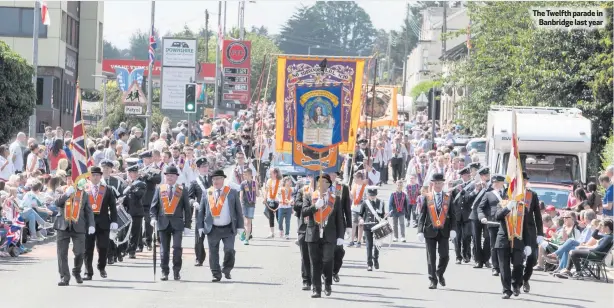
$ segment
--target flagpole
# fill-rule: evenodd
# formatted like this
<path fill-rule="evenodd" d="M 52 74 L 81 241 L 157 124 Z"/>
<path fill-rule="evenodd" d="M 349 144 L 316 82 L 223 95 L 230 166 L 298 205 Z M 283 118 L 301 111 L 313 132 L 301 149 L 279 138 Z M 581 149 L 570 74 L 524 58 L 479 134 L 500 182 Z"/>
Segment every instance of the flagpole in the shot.
<path fill-rule="evenodd" d="M 218 1 L 218 32 L 216 48 L 216 53 L 215 60 L 216 66 L 215 85 L 214 89 L 215 91 L 214 106 L 214 110 L 213 117 L 217 117 L 218 112 L 219 100 L 219 93 L 220 89 L 219 88 L 221 83 L 219 82 L 221 73 L 221 68 L 219 64 L 220 53 L 221 45 L 220 47 L 221 41 L 221 32 L 220 34 L 221 26 L 221 21 L 222 1 Z"/>
<path fill-rule="evenodd" d="M 147 102 L 146 121 L 145 138 L 146 146 L 148 149 L 149 142 L 149 138 L 151 135 L 152 127 L 151 118 L 152 114 L 153 84 L 153 71 L 155 59 L 154 57 L 154 62 L 150 61 L 148 68 L 147 89 Z M 154 36 L 155 7 L 155 1 L 151 1 L 151 10 L 150 33 L 150 37 Z"/>
<path fill-rule="evenodd" d="M 39 22 L 38 12 L 41 12 L 42 16 L 40 1 L 34 0 L 35 4 L 33 16 L 33 63 L 32 61 L 33 71 L 32 81 L 33 83 L 34 93 L 37 93 L 37 85 L 38 53 L 38 44 Z M 35 138 L 36 132 L 36 108 L 32 108 L 32 113 L 29 119 L 29 137 Z"/>

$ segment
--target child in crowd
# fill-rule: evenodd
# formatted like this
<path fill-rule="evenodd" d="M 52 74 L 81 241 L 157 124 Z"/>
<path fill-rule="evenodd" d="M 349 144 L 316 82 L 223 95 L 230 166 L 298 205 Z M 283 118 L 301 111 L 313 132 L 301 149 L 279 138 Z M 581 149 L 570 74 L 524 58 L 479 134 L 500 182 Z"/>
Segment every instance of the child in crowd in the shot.
<path fill-rule="evenodd" d="M 280 236 L 280 238 L 284 237 L 284 228 L 285 230 L 285 240 L 290 238 L 289 234 L 291 217 L 292 217 L 292 207 L 294 202 L 293 197 L 292 179 L 287 176 L 283 180 L 283 187 L 281 188 L 279 193 L 280 197 L 280 203 L 278 213 L 278 225 Z M 283 223 L 283 222 L 285 219 L 285 229 Z"/>
<path fill-rule="evenodd" d="M 241 204 L 243 209 L 243 213 L 245 224 L 245 229 L 244 233 L 240 235 L 240 239 L 244 245 L 249 245 L 249 239 L 251 238 L 252 228 L 252 221 L 254 217 L 256 198 L 260 195 L 257 188 L 258 186 L 256 182 L 253 178 L 253 176 L 251 168 L 245 168 L 243 175 L 243 181 L 240 188 L 240 196 Z"/>
<path fill-rule="evenodd" d="M 415 227 L 417 226 L 417 215 L 416 210 L 418 197 L 420 196 L 420 186 L 417 180 L 417 176 L 415 174 L 411 174 L 409 178 L 409 182 L 406 188 L 407 196 L 409 205 L 405 216 L 407 227 L 412 220 L 412 226 Z M 413 215 L 413 220 L 411 219 Z"/>

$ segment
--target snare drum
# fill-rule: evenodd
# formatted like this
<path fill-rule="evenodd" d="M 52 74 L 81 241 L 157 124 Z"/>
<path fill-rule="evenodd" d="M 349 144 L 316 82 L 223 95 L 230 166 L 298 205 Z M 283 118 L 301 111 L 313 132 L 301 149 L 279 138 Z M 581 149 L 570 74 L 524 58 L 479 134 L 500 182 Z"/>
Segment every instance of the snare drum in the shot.
<path fill-rule="evenodd" d="M 119 232 L 125 228 L 127 228 L 132 221 L 132 218 L 127 212 L 123 206 L 117 206 L 117 210 L 118 222 L 117 220 L 118 227 L 117 231 Z"/>
<path fill-rule="evenodd" d="M 389 224 L 388 220 L 383 220 L 371 228 L 372 233 L 375 240 L 380 240 L 385 238 L 391 234 L 393 233 L 393 229 L 391 225 Z"/>

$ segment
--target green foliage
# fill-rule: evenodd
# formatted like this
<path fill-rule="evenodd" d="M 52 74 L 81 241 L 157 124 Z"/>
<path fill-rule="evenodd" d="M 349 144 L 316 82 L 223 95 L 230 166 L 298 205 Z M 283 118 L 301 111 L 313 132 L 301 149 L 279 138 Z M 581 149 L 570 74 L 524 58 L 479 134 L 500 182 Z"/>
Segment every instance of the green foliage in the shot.
<path fill-rule="evenodd" d="M 614 165 L 614 135 L 610 135 L 601 153 L 601 170 L 605 170 L 608 166 Z"/>
<path fill-rule="evenodd" d="M 411 89 L 410 94 L 410 96 L 414 98 L 416 100 L 421 93 L 425 93 L 425 95 L 428 95 L 429 90 L 434 87 L 440 87 L 443 83 L 439 80 L 427 80 L 419 83 Z"/>
<path fill-rule="evenodd" d="M 103 42 L 103 55 L 105 59 L 121 59 L 121 53 L 119 49 L 111 43 L 105 40 Z"/>
<path fill-rule="evenodd" d="M 29 117 L 32 113 L 35 106 L 35 93 L 32 81 L 33 69 L 24 58 L 10 49 L 8 45 L 0 40 L 0 116 L 0 143 L 7 143 L 14 137 L 17 132 L 26 127 Z"/>
<path fill-rule="evenodd" d="M 131 35 L 129 42 L 130 42 L 129 52 L 130 56 L 129 59 L 143 60 L 147 60 L 149 57 L 148 53 L 149 43 L 149 31 L 145 32 L 139 29 Z M 160 31 L 155 30 L 156 35 L 155 39 L 158 47 L 156 54 L 156 60 L 161 60 L 162 52 L 159 51 L 162 47 L 162 41 L 161 37 L 157 35 Z"/>

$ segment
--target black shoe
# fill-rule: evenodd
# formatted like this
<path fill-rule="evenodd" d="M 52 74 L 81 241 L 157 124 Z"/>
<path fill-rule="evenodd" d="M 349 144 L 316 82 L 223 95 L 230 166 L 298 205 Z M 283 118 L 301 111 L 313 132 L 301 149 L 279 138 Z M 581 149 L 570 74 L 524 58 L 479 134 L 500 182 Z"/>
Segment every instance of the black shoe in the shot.
<path fill-rule="evenodd" d="M 167 281 L 168 279 L 168 274 L 164 273 L 163 273 L 160 279 L 162 281 Z"/>
<path fill-rule="evenodd" d="M 136 252 L 139 253 L 143 251 L 143 247 L 140 247 L 136 249 Z"/>
<path fill-rule="evenodd" d="M 486 268 L 491 268 L 492 267 L 490 262 L 488 261 L 487 260 L 484 264 Z"/>
<path fill-rule="evenodd" d="M 66 280 L 62 279 L 56 284 L 59 286 L 69 286 L 69 280 Z"/>
<path fill-rule="evenodd" d="M 303 282 L 302 290 L 304 291 L 309 290 L 311 290 L 311 285 L 309 283 L 305 282 Z"/>
<path fill-rule="evenodd" d="M 148 245 L 147 247 L 147 251 L 151 251 L 152 249 L 151 245 Z"/>
<path fill-rule="evenodd" d="M 463 261 L 465 263 L 469 263 L 470 262 L 470 258 L 464 258 Z"/>
<path fill-rule="evenodd" d="M 80 274 L 73 274 L 73 275 L 75 279 L 78 284 L 82 284 L 83 282 L 83 280 Z"/>
<path fill-rule="evenodd" d="M 376 270 L 379 269 L 379 263 L 378 262 L 374 262 L 374 267 Z"/>
<path fill-rule="evenodd" d="M 529 293 L 530 291 L 530 285 L 528 280 L 523 282 L 523 289 L 524 293 Z"/>
<path fill-rule="evenodd" d="M 439 280 L 439 284 L 443 287 L 447 286 L 446 285 L 445 280 L 443 276 L 439 276 L 438 278 Z"/>
<path fill-rule="evenodd" d="M 136 259 L 135 253 L 130 253 L 129 255 L 129 259 Z"/>
<path fill-rule="evenodd" d="M 221 277 L 222 279 L 221 275 L 219 276 L 213 276 L 212 281 L 213 282 L 217 282 L 221 281 Z"/>
<path fill-rule="evenodd" d="M 513 289 L 513 295 L 517 297 L 518 295 L 519 297 L 520 291 L 520 287 L 518 286 L 514 286 Z"/>
<path fill-rule="evenodd" d="M 321 292 L 316 290 L 313 290 L 311 297 L 312 298 L 321 298 Z"/>
<path fill-rule="evenodd" d="M 502 297 L 502 299 L 510 299 L 511 295 L 507 293 L 505 293 Z"/>
<path fill-rule="evenodd" d="M 107 263 L 108 265 L 112 265 L 116 262 L 114 262 L 114 258 L 110 257 L 111 258 L 108 258 Z"/>
<path fill-rule="evenodd" d="M 198 261 L 197 260 L 194 266 L 199 267 L 203 266 L 203 263 Z"/>
<path fill-rule="evenodd" d="M 94 275 L 85 274 L 83 278 L 81 279 L 84 281 L 91 281 L 93 276 Z"/>
<path fill-rule="evenodd" d="M 484 266 L 484 264 L 482 263 L 475 263 L 473 267 L 474 268 L 483 268 Z"/>
<path fill-rule="evenodd" d="M 336 284 L 337 283 L 340 281 L 339 275 L 337 274 L 333 274 L 333 280 Z"/>
<path fill-rule="evenodd" d="M 429 284 L 429 289 L 437 289 L 437 282 L 435 281 L 431 281 L 430 286 Z"/>
<path fill-rule="evenodd" d="M 461 264 L 461 259 L 456 259 L 455 264 Z"/>
<path fill-rule="evenodd" d="M 224 278 L 229 280 L 233 279 L 232 278 L 230 273 L 224 273 Z"/>
<path fill-rule="evenodd" d="M 123 262 L 123 256 L 121 254 L 117 257 L 117 261 L 122 262 Z"/>
<path fill-rule="evenodd" d="M 325 289 L 324 292 L 326 296 L 330 296 L 332 294 L 332 290 L 331 285 L 325 285 Z"/>
<path fill-rule="evenodd" d="M 177 281 L 181 279 L 180 273 L 178 272 L 174 272 L 174 280 Z"/>
<path fill-rule="evenodd" d="M 492 276 L 499 276 L 500 273 L 499 270 L 495 269 L 492 269 Z"/>
<path fill-rule="evenodd" d="M 107 278 L 107 274 L 105 270 L 103 269 L 98 270 L 100 271 L 100 276 L 103 278 Z"/>

